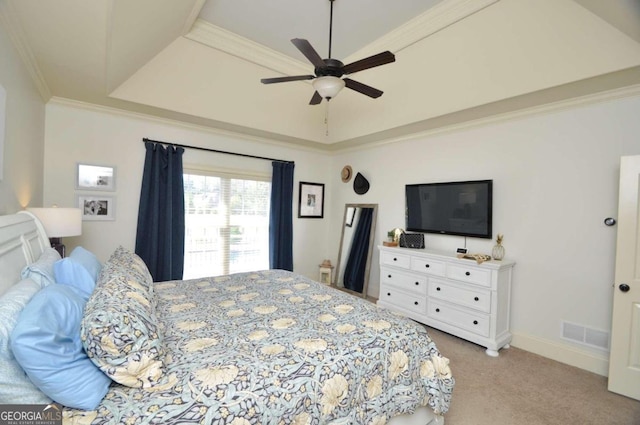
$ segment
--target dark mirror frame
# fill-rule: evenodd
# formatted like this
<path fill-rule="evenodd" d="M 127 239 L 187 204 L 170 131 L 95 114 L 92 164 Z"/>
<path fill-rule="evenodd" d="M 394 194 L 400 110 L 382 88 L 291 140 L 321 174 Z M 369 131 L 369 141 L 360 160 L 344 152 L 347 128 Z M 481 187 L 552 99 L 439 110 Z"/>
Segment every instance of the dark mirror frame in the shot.
<path fill-rule="evenodd" d="M 367 297 L 368 287 L 372 256 L 374 245 L 376 223 L 377 221 L 377 214 L 378 204 L 367 204 L 347 203 L 345 206 L 341 230 L 340 242 L 334 278 L 333 286 L 339 289 L 353 294 L 365 298 Z M 347 217 L 349 208 L 373 208 L 372 221 L 369 237 L 369 246 L 365 268 L 363 287 L 362 293 L 347 289 L 340 285 L 339 282 L 343 275 L 341 268 L 342 266 L 341 262 L 342 254 L 345 242 L 350 245 L 350 241 L 344 241 L 345 227 L 351 227 L 353 217 Z"/>

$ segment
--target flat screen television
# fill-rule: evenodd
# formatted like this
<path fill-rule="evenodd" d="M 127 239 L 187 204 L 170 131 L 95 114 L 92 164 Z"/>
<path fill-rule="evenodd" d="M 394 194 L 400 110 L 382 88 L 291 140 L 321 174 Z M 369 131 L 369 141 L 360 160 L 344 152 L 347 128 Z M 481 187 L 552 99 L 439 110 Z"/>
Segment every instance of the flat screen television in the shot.
<path fill-rule="evenodd" d="M 406 231 L 412 231 L 492 239 L 492 180 L 414 184 L 406 185 Z"/>

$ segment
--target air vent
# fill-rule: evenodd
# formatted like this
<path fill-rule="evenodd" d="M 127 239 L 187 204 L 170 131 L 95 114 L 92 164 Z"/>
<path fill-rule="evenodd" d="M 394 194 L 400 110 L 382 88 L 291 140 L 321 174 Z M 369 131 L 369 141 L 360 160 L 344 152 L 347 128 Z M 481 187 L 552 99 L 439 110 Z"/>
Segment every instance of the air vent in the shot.
<path fill-rule="evenodd" d="M 609 332 L 599 330 L 564 321 L 562 323 L 562 338 L 587 346 L 605 350 L 609 350 Z"/>
<path fill-rule="evenodd" d="M 594 346 L 605 349 L 609 349 L 609 333 L 604 331 L 597 330 L 595 329 L 585 328 L 585 344 Z"/>

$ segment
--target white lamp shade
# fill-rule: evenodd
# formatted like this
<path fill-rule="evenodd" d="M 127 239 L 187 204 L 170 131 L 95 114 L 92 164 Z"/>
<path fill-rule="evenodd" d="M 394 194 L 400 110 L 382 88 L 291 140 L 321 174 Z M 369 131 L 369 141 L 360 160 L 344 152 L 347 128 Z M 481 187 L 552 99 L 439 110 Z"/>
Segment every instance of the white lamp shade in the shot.
<path fill-rule="evenodd" d="M 312 84 L 314 88 L 323 98 L 328 99 L 334 98 L 339 93 L 341 89 L 345 87 L 345 82 L 340 78 L 332 76 L 323 76 L 315 79 Z"/>
<path fill-rule="evenodd" d="M 51 208 L 27 208 L 27 211 L 35 215 L 42 224 L 48 237 L 51 238 L 57 238 L 82 235 L 82 211 L 78 208 L 61 208 L 53 207 Z"/>

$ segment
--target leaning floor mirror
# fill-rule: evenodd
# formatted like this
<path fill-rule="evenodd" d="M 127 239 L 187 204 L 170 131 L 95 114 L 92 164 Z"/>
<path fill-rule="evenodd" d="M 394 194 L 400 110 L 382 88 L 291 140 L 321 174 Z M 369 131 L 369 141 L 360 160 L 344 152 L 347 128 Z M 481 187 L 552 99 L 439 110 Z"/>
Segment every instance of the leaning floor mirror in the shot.
<path fill-rule="evenodd" d="M 339 249 L 334 282 L 334 286 L 344 291 L 355 293 L 363 297 L 367 296 L 370 268 L 374 243 L 378 204 L 346 204 L 344 212 Z"/>

